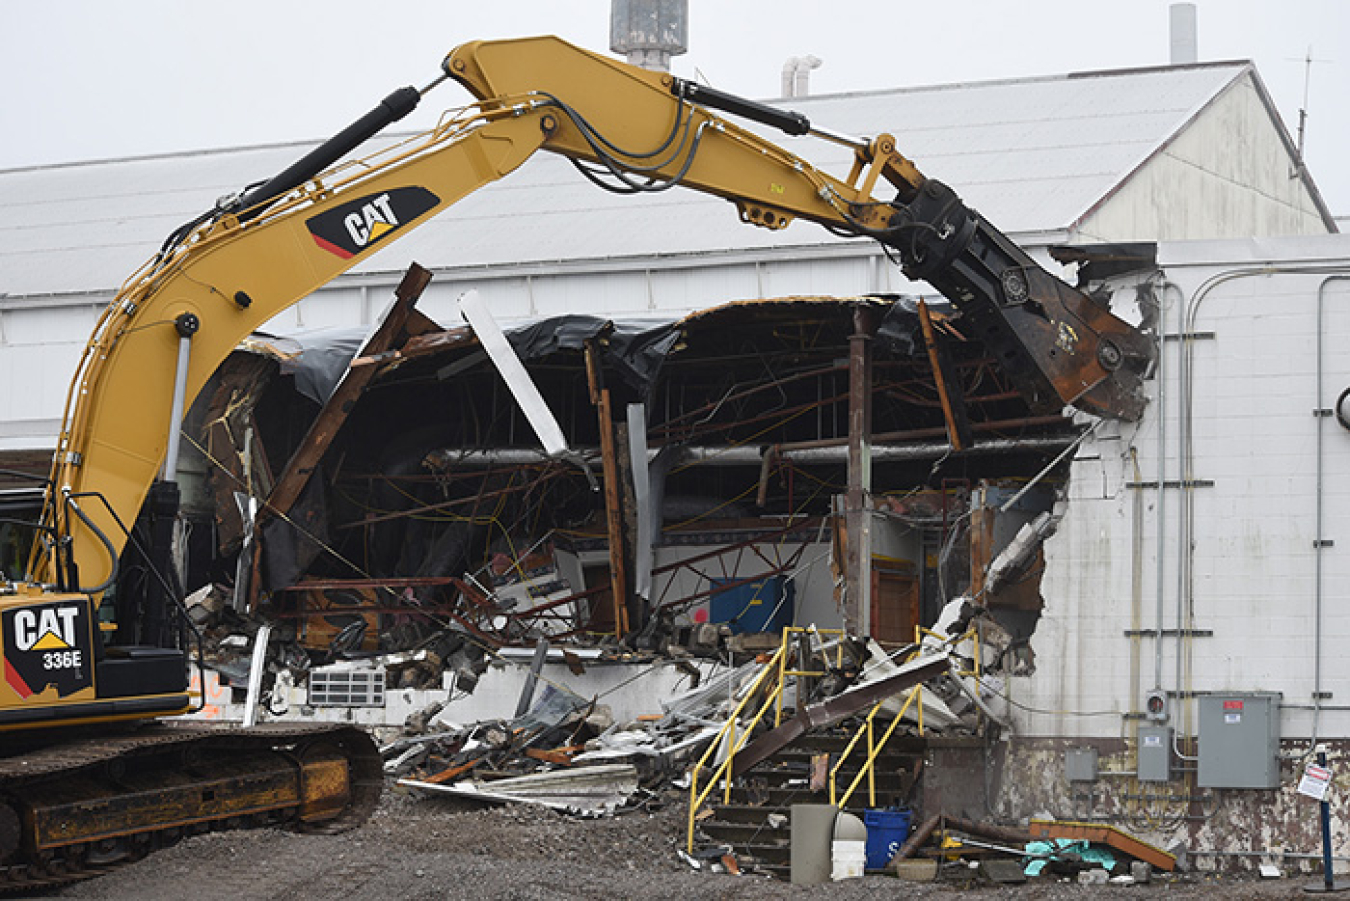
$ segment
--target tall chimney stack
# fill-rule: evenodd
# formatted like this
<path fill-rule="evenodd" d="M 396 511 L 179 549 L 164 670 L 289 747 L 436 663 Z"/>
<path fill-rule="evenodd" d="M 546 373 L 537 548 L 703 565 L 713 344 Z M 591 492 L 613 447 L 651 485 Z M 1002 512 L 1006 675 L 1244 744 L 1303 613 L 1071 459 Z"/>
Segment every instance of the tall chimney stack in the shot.
<path fill-rule="evenodd" d="M 671 57 L 685 53 L 687 49 L 688 15 L 688 0 L 612 0 L 611 15 L 611 51 L 625 54 L 629 63 L 654 71 L 669 72 Z"/>
<path fill-rule="evenodd" d="M 1198 62 L 1197 31 L 1197 13 L 1195 3 L 1175 3 L 1170 6 L 1170 61 L 1172 65 L 1192 64 Z"/>

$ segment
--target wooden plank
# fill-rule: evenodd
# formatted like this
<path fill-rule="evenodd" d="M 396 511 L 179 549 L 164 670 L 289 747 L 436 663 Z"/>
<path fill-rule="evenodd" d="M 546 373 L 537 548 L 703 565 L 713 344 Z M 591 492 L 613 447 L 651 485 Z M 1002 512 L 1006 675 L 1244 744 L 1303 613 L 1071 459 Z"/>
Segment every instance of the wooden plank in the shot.
<path fill-rule="evenodd" d="M 973 439 L 963 397 L 959 387 L 952 375 L 954 369 L 937 339 L 931 316 L 926 304 L 921 299 L 918 303 L 919 320 L 944 417 L 949 442 L 954 450 L 960 451 L 972 445 Z"/>
<path fill-rule="evenodd" d="M 1146 862 L 1159 869 L 1170 872 L 1176 867 L 1174 856 L 1115 827 L 1101 824 L 1066 821 L 1052 821 L 1033 819 L 1030 824 L 1031 837 L 1037 839 L 1065 839 L 1086 841 L 1105 844 L 1134 858 Z"/>
<path fill-rule="evenodd" d="M 268 497 L 259 518 L 270 516 L 283 516 L 289 512 L 350 412 L 357 398 L 379 370 L 379 366 L 361 366 L 349 369 L 311 426 Z M 377 357 L 408 338 L 406 328 L 415 304 L 432 278 L 431 272 L 413 263 L 395 291 L 396 301 L 389 313 L 358 355 L 358 359 Z"/>

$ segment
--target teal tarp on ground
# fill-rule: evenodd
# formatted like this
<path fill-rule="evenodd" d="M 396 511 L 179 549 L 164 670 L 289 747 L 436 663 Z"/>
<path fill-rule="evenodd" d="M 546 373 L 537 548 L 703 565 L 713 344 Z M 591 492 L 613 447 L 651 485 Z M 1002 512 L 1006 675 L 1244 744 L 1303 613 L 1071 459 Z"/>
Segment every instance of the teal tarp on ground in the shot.
<path fill-rule="evenodd" d="M 1085 862 L 1098 862 L 1109 871 L 1115 867 L 1116 859 L 1110 851 L 1104 848 L 1096 847 L 1085 841 L 1077 840 L 1053 840 L 1047 841 L 1033 841 L 1024 846 L 1028 856 L 1033 857 L 1024 868 L 1026 876 L 1035 876 L 1039 875 L 1049 859 L 1071 853 L 1076 855 Z"/>

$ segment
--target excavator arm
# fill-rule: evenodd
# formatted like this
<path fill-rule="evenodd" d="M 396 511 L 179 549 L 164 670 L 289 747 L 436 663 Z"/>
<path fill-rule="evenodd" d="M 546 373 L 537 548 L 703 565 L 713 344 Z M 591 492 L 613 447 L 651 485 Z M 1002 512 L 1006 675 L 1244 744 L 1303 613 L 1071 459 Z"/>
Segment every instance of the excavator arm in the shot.
<path fill-rule="evenodd" d="M 930 283 L 966 315 L 1035 408 L 1056 408 L 1068 404 L 1102 417 L 1135 420 L 1144 408 L 1139 379 L 1153 361 L 1150 341 L 1099 303 L 1050 274 L 939 181 L 927 178 L 899 151 L 891 134 L 852 138 L 814 125 L 804 116 L 737 97 L 665 74 L 638 69 L 577 49 L 554 37 L 463 44 L 446 58 L 443 69 L 487 105 L 504 98 L 547 95 L 569 110 L 560 127 L 544 144 L 545 149 L 601 166 L 601 171 L 643 176 L 653 182 L 640 190 L 660 190 L 677 184 L 730 199 L 748 223 L 778 229 L 801 217 L 843 234 L 871 237 L 897 252 L 907 276 Z M 852 148 L 855 161 L 846 179 L 836 180 L 781 147 L 712 113 L 715 108 L 795 135 L 811 135 Z M 891 199 L 876 200 L 879 186 L 895 189 Z"/>
<path fill-rule="evenodd" d="M 72 388 L 48 497 L 47 521 L 64 540 L 47 543 L 32 567 L 34 580 L 100 591 L 109 580 L 124 521 L 140 508 L 157 476 L 168 484 L 181 412 L 237 343 L 267 320 L 464 196 L 516 169 L 541 148 L 567 156 L 596 183 L 630 194 L 685 187 L 730 199 L 746 222 L 776 230 L 801 217 L 846 235 L 872 237 L 896 251 L 909 275 L 929 281 L 969 316 L 1035 405 L 1072 404 L 1097 415 L 1133 419 L 1142 409 L 1138 377 L 1149 356 L 1145 339 L 1094 301 L 1051 276 L 940 183 L 922 176 L 885 134 L 865 139 L 832 133 L 789 113 L 584 51 L 553 37 L 462 44 L 444 59 L 444 74 L 465 86 L 478 100 L 434 129 L 358 165 L 327 166 L 416 104 L 418 92 L 408 87 L 279 176 L 210 211 L 172 236 L 160 254 L 129 280 L 97 325 Z M 847 177 L 835 178 L 762 136 L 718 116 L 715 108 L 796 134 L 811 134 L 852 147 L 855 161 Z M 896 192 L 891 200 L 874 199 L 878 187 Z"/>

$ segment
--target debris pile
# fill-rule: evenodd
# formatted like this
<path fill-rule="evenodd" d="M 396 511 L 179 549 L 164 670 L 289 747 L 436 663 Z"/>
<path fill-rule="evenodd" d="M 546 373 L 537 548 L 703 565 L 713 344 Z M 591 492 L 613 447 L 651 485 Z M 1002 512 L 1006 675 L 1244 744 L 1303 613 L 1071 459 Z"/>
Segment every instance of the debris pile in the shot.
<path fill-rule="evenodd" d="M 935 879 L 964 883 L 1022 884 L 1030 878 L 1076 881 L 1081 884 L 1133 885 L 1149 882 L 1155 871 L 1169 873 L 1177 869 L 1176 857 L 1121 830 L 1105 825 L 1033 819 L 1029 829 L 1003 827 L 940 813 L 927 818 L 910 835 L 885 866 L 888 873 L 909 881 L 931 881 Z"/>
<path fill-rule="evenodd" d="M 484 721 L 461 727 L 434 714 L 406 725 L 410 733 L 382 747 L 388 774 L 399 778 L 399 784 L 424 792 L 450 792 L 490 801 L 529 803 L 583 815 L 599 815 L 645 802 L 652 792 L 674 784 L 692 758 L 717 736 L 726 718 L 761 668 L 754 661 L 736 668 L 725 669 L 702 685 L 659 703 L 664 712 L 617 724 L 606 706 L 580 696 L 562 686 L 547 685 L 527 713 L 508 720 Z"/>

